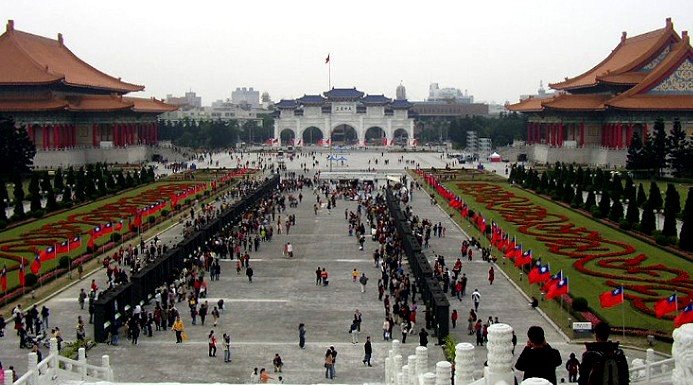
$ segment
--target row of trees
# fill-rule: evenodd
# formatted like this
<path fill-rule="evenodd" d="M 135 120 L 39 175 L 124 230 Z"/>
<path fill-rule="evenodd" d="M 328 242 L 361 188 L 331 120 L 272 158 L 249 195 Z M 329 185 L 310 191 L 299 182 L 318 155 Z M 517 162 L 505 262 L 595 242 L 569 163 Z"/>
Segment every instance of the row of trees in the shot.
<path fill-rule="evenodd" d="M 185 118 L 180 121 L 164 121 L 160 123 L 159 140 L 171 140 L 174 145 L 193 148 L 216 149 L 232 147 L 238 142 L 257 143 L 263 143 L 274 136 L 274 120 L 268 116 L 263 116 L 261 123 L 251 119 L 240 124 L 238 120 L 220 120 L 198 121 Z"/>
<path fill-rule="evenodd" d="M 676 177 L 693 177 L 693 138 L 687 137 L 678 118 L 674 120 L 672 130 L 667 135 L 663 119 L 659 118 L 655 122 L 652 136 L 646 133 L 642 139 L 636 132 L 628 149 L 626 168 L 637 172 L 655 173 L 660 176 L 666 168 Z"/>
<path fill-rule="evenodd" d="M 155 181 L 154 169 L 142 167 L 139 171 L 112 170 L 105 164 L 98 163 L 87 165 L 76 170 L 72 167 L 68 168 L 64 173 L 62 169 L 56 170 L 54 177 L 50 177 L 47 171 L 31 173 L 27 190 L 28 194 L 25 194 L 23 182 L 20 176 L 15 177 L 13 183 L 13 200 L 9 196 L 6 183 L 0 183 L 0 201 L 14 208 L 13 216 L 8 219 L 4 206 L 0 213 L 0 228 L 5 228 L 8 222 L 23 220 L 28 216 L 41 217 L 47 212 L 70 207 L 74 204 L 96 199 L 129 188 Z M 25 212 L 24 203 L 27 199 L 30 203 L 30 212 Z M 44 208 L 41 203 L 42 199 L 47 200 Z M 61 201 L 56 200 L 58 195 L 62 197 Z"/>
<path fill-rule="evenodd" d="M 526 126 L 527 120 L 526 116 L 516 113 L 504 113 L 497 117 L 471 116 L 452 118 L 446 124 L 450 127 L 446 130 L 449 131 L 448 139 L 452 141 L 457 147 L 462 148 L 467 147 L 467 131 L 476 131 L 478 136 L 491 138 L 494 146 L 502 146 L 510 144 L 515 140 L 523 140 L 526 136 Z M 430 123 L 431 128 L 427 128 L 421 134 L 421 138 L 420 142 L 437 141 L 440 136 L 438 133 L 439 128 L 433 123 Z M 424 126 L 426 127 L 426 123 L 424 119 Z"/>
<path fill-rule="evenodd" d="M 553 167 L 541 172 L 521 166 L 513 166 L 510 171 L 509 180 L 541 194 L 551 195 L 552 199 L 570 204 L 574 208 L 582 208 L 592 213 L 596 218 L 608 218 L 617 223 L 625 230 L 636 229 L 648 235 L 653 235 L 659 244 L 678 244 L 682 249 L 693 251 L 693 189 L 689 189 L 685 207 L 681 213 L 679 193 L 673 184 L 669 183 L 663 198 L 657 182 L 650 182 L 649 194 L 645 194 L 645 188 L 641 182 L 636 189 L 632 178 L 628 175 L 622 178 L 619 173 L 610 174 L 598 168 L 594 169 L 578 167 L 557 163 Z M 663 227 L 660 232 L 656 230 L 656 213 L 663 210 L 664 220 Z M 683 221 L 682 231 L 677 235 L 676 220 L 680 216 Z M 588 192 L 583 201 L 583 192 Z"/>

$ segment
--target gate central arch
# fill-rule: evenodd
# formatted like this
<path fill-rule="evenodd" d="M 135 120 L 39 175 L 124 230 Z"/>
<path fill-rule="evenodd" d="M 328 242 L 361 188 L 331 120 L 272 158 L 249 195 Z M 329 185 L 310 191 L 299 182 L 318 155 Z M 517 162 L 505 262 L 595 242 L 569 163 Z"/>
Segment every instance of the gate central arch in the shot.
<path fill-rule="evenodd" d="M 332 144 L 343 145 L 358 145 L 358 135 L 356 129 L 350 125 L 346 124 L 340 124 L 333 128 L 331 134 L 331 138 Z"/>
<path fill-rule="evenodd" d="M 304 146 L 320 144 L 324 137 L 322 130 L 315 126 L 311 126 L 304 129 L 302 135 L 302 142 Z"/>

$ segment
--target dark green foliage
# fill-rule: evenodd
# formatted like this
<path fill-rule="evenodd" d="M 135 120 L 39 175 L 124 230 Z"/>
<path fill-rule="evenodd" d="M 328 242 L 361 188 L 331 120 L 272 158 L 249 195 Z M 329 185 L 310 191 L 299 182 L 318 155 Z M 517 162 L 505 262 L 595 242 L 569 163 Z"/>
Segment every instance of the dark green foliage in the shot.
<path fill-rule="evenodd" d="M 86 181 L 85 172 L 82 166 L 80 169 L 75 172 L 75 182 L 74 193 L 76 201 L 81 202 L 86 199 L 86 194 L 85 190 L 86 186 Z"/>
<path fill-rule="evenodd" d="M 25 127 L 16 127 L 14 120 L 2 118 L 0 118 L 0 166 L 0 179 L 7 180 L 14 180 L 15 177 L 28 173 L 32 165 L 36 152 L 35 146 L 29 138 Z"/>
<path fill-rule="evenodd" d="M 619 174 L 614 174 L 614 175 L 611 181 L 610 190 L 611 195 L 613 199 L 619 199 L 623 196 L 623 192 L 624 192 L 621 178 Z"/>
<path fill-rule="evenodd" d="M 631 175 L 626 175 L 626 177 L 624 181 L 624 185 L 623 196 L 628 199 L 632 199 L 631 198 L 635 199 L 636 195 L 636 188 L 634 184 L 633 179 L 629 176 Z"/>
<path fill-rule="evenodd" d="M 592 183 L 593 189 L 597 191 L 601 191 L 605 189 L 606 182 L 606 178 L 604 172 L 599 168 L 597 168 L 594 174 L 592 179 Z"/>
<path fill-rule="evenodd" d="M 645 193 L 644 187 L 642 183 L 639 183 L 636 200 L 637 205 L 642 208 L 647 200 L 647 197 Z"/>
<path fill-rule="evenodd" d="M 676 218 L 680 210 L 680 197 L 676 189 L 673 184 L 669 183 L 665 194 L 664 213 L 664 222 L 662 230 L 662 234 L 667 237 L 676 237 L 677 233 L 676 224 Z"/>
<path fill-rule="evenodd" d="M 32 173 L 30 182 L 28 187 L 28 191 L 30 199 L 30 211 L 36 211 L 42 209 L 41 202 L 41 198 L 39 182 L 39 178 L 37 173 Z"/>
<path fill-rule="evenodd" d="M 116 176 L 118 188 L 122 190 L 123 189 L 127 188 L 127 182 L 123 172 L 119 170 Z"/>
<path fill-rule="evenodd" d="M 27 287 L 31 287 L 35 286 L 38 282 L 38 277 L 32 273 L 26 273 L 25 276 L 25 286 Z"/>
<path fill-rule="evenodd" d="M 662 171 L 667 165 L 666 159 L 667 157 L 667 136 L 665 130 L 663 118 L 659 118 L 655 121 L 652 140 L 653 144 L 652 153 L 653 168 L 657 171 L 658 175 L 661 175 Z"/>
<path fill-rule="evenodd" d="M 649 201 L 644 204 L 643 211 L 641 221 L 639 226 L 639 230 L 645 234 L 650 235 L 654 232 L 656 224 L 655 214 L 650 202 Z"/>
<path fill-rule="evenodd" d="M 580 185 L 579 184 L 576 190 L 572 201 L 571 204 L 572 207 L 579 208 L 583 206 L 583 193 L 582 189 Z"/>
<path fill-rule="evenodd" d="M 651 207 L 655 210 L 661 210 L 663 203 L 663 201 L 660 190 L 657 183 L 651 181 L 648 197 L 648 201 Z"/>
<path fill-rule="evenodd" d="M 693 187 L 689 187 L 685 204 L 682 216 L 682 226 L 681 231 L 679 237 L 679 246 L 683 249 L 689 251 L 693 251 Z"/>
<path fill-rule="evenodd" d="M 602 217 L 606 217 L 608 216 L 611 204 L 610 194 L 606 190 L 602 192 L 601 197 L 599 203 L 599 210 Z"/>
<path fill-rule="evenodd" d="M 131 188 L 135 186 L 135 181 L 131 172 L 128 172 L 126 178 L 125 176 L 126 186 L 130 188 Z"/>
<path fill-rule="evenodd" d="M 609 213 L 609 219 L 615 222 L 620 222 L 623 217 L 623 213 L 624 209 L 620 199 L 615 199 L 612 205 L 611 206 Z"/>
<path fill-rule="evenodd" d="M 19 174 L 13 175 L 14 190 L 13 188 L 14 204 L 14 212 L 13 216 L 19 219 L 24 218 L 25 214 L 23 201 L 25 196 L 23 188 L 21 179 Z"/>
<path fill-rule="evenodd" d="M 6 209 L 10 202 L 6 184 L 4 179 L 0 178 L 0 205 L 2 205 L 0 211 L 0 222 L 4 222 L 6 224 L 8 219 L 6 213 Z"/>
<path fill-rule="evenodd" d="M 632 140 L 627 152 L 626 168 L 629 170 L 641 170 L 646 168 L 644 161 L 645 151 L 642 139 L 638 133 L 634 131 L 633 135 Z"/>
<path fill-rule="evenodd" d="M 94 165 L 88 164 L 86 167 L 86 174 L 84 178 L 85 188 L 85 195 L 91 199 L 97 198 L 96 187 L 96 180 L 94 168 Z"/>
<path fill-rule="evenodd" d="M 65 186 L 63 177 L 63 173 L 61 168 L 58 168 L 55 172 L 53 184 L 54 191 L 58 192 L 62 192 L 64 190 Z"/>
<path fill-rule="evenodd" d="M 274 131 L 265 129 L 265 127 L 258 127 L 256 123 L 250 124 L 245 127 L 246 131 L 242 133 L 237 121 L 204 121 L 198 122 L 186 119 L 178 122 L 172 122 L 166 121 L 160 123 L 161 127 L 159 134 L 161 140 L 171 140 L 175 145 L 185 147 L 214 149 L 215 148 L 224 148 L 233 146 L 238 141 L 245 141 L 249 143 L 261 143 L 274 136 Z"/>
<path fill-rule="evenodd" d="M 582 297 L 577 297 L 573 299 L 572 305 L 571 305 L 573 310 L 577 312 L 581 312 L 588 311 L 588 302 L 586 298 Z"/>
<path fill-rule="evenodd" d="M 591 211 L 594 206 L 596 206 L 596 197 L 594 191 L 590 190 L 588 193 L 585 203 L 584 208 L 589 211 Z"/>
<path fill-rule="evenodd" d="M 628 224 L 633 225 L 634 225 L 638 224 L 640 215 L 639 210 L 639 209 L 635 200 L 633 199 L 629 199 L 628 206 L 627 205 L 626 215 L 625 219 Z"/>
<path fill-rule="evenodd" d="M 41 186 L 41 190 L 45 193 L 46 199 L 46 209 L 48 212 L 56 210 L 58 206 L 56 200 L 55 191 L 52 185 L 51 186 L 50 178 L 47 172 L 42 173 Z"/>
<path fill-rule="evenodd" d="M 447 121 L 442 121 L 438 118 L 420 117 L 419 121 L 423 129 L 419 140 L 424 143 L 439 141 L 441 137 L 445 140 L 448 139 L 454 143 L 456 147 L 462 148 L 466 147 L 466 135 L 467 131 L 476 131 L 479 137 L 486 137 L 490 138 L 494 144 L 501 146 L 511 144 L 515 139 L 520 140 L 526 139 L 526 131 L 527 117 L 523 114 L 519 114 L 514 113 L 504 113 L 497 117 L 468 116 L 462 117 L 452 117 L 447 119 Z M 242 133 L 242 140 L 247 142 L 247 133 Z M 255 130 L 252 135 L 255 137 Z"/>
<path fill-rule="evenodd" d="M 62 196 L 62 202 L 64 205 L 65 207 L 68 203 L 71 204 L 72 202 L 72 188 L 68 186 L 66 186 L 63 191 Z"/>
<path fill-rule="evenodd" d="M 66 185 L 67 185 L 71 186 L 76 184 L 76 175 L 74 170 L 72 166 L 71 165 L 68 169 L 66 179 Z"/>
<path fill-rule="evenodd" d="M 68 269 L 69 267 L 70 260 L 68 256 L 67 255 L 63 255 L 65 256 L 60 257 L 58 261 L 58 267 L 62 269 Z"/>
<path fill-rule="evenodd" d="M 566 184 L 563 189 L 563 193 L 562 198 L 563 202 L 568 203 L 568 204 L 572 203 L 575 196 L 575 192 L 574 188 L 570 185 Z"/>
<path fill-rule="evenodd" d="M 683 177 L 693 175 L 693 170 L 691 170 L 693 153 L 690 140 L 686 138 L 686 134 L 683 130 L 680 120 L 676 118 L 673 123 L 673 127 L 671 133 L 667 138 L 668 152 L 668 165 L 672 173 L 676 177 Z"/>

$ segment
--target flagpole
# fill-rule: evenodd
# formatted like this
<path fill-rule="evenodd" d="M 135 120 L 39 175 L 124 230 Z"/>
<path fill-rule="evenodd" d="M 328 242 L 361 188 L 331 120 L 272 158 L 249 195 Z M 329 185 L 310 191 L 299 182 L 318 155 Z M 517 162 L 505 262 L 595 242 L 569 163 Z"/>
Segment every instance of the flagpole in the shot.
<path fill-rule="evenodd" d="M 328 55 L 328 91 L 331 90 L 331 58 L 329 52 Z"/>
<path fill-rule="evenodd" d="M 622 332 L 623 338 L 625 341 L 625 317 L 624 290 L 623 285 L 621 285 L 621 293 L 622 301 L 621 305 L 622 309 Z"/>

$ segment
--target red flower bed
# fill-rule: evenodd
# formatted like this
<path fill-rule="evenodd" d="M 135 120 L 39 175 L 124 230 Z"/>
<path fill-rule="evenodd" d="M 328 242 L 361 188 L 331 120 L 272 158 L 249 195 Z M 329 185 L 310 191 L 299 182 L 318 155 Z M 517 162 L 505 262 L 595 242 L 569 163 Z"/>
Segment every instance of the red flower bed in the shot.
<path fill-rule="evenodd" d="M 655 302 L 675 291 L 682 297 L 693 297 L 693 284 L 689 272 L 653 262 L 646 256 L 627 243 L 605 238 L 598 232 L 576 226 L 565 216 L 548 212 L 546 208 L 536 205 L 526 198 L 518 196 L 498 185 L 486 183 L 459 183 L 458 187 L 488 209 L 500 213 L 507 222 L 515 224 L 520 233 L 530 236 L 543 243 L 551 253 L 574 259 L 573 265 L 577 271 L 592 276 L 603 278 L 606 285 L 612 287 L 624 286 L 626 290 L 625 298 L 636 309 L 644 313 L 654 316 L 653 306 Z M 590 312 L 585 318 L 594 317 Z"/>

